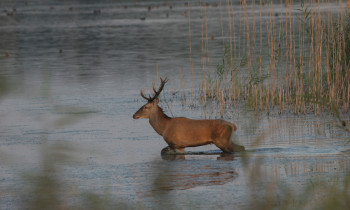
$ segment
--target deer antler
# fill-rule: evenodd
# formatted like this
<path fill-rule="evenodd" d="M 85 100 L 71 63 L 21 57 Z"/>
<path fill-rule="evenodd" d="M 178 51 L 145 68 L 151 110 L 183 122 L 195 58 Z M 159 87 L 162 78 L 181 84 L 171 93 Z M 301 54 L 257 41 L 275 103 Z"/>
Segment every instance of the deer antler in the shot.
<path fill-rule="evenodd" d="M 156 88 L 154 84 L 152 85 L 153 87 L 154 95 L 152 98 L 151 96 L 147 97 L 144 95 L 144 90 L 141 90 L 141 96 L 149 102 L 153 102 L 154 100 L 158 98 L 159 95 L 163 89 L 166 82 L 168 82 L 168 80 L 166 77 L 164 80 L 161 78 L 160 77 L 161 83 L 159 87 L 157 92 Z"/>
<path fill-rule="evenodd" d="M 142 88 L 141 92 L 141 96 L 145 99 L 149 101 L 150 101 L 151 97 L 146 97 L 144 94 L 144 90 Z"/>

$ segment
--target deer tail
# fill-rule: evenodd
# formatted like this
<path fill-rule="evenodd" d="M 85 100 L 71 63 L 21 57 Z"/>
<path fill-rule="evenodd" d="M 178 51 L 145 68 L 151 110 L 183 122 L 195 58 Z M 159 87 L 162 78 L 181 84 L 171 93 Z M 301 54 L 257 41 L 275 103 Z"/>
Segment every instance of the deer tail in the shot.
<path fill-rule="evenodd" d="M 237 130 L 237 126 L 234 124 L 229 122 L 229 124 L 232 128 L 234 132 L 235 131 Z"/>

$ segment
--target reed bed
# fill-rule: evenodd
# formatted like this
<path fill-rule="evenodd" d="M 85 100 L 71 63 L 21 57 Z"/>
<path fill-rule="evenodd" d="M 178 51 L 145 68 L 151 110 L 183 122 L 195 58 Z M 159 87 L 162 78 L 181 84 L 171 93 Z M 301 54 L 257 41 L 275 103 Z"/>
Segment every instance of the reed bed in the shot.
<path fill-rule="evenodd" d="M 350 23 L 349 2 L 325 0 L 298 2 L 287 0 L 278 2 L 270 0 L 266 1 L 260 0 L 248 2 L 244 0 L 238 4 L 231 0 L 221 0 L 219 4 L 222 35 L 222 62 L 218 64 L 213 72 L 208 67 L 210 50 L 208 46 L 208 26 L 207 13 L 208 3 L 201 1 L 202 30 L 201 73 L 202 81 L 200 99 L 203 104 L 208 103 L 208 99 L 219 106 L 221 115 L 227 110 L 238 104 L 243 104 L 252 109 L 262 111 L 284 113 L 312 113 L 319 114 L 324 111 L 341 112 L 348 112 L 350 103 Z M 190 51 L 192 63 L 192 52 Z"/>

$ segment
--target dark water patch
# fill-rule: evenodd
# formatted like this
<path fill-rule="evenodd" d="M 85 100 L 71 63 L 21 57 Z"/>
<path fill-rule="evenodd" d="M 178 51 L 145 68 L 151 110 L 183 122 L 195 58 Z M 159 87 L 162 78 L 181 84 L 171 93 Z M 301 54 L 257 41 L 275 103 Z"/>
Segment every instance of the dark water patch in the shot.
<path fill-rule="evenodd" d="M 332 155 L 332 154 L 336 155 L 340 153 L 340 151 L 336 148 L 330 146 L 326 147 L 322 147 L 304 146 L 298 146 L 294 147 L 286 147 L 280 148 L 282 147 L 272 148 L 260 148 L 247 150 L 247 153 L 252 154 L 261 154 L 270 155 L 268 154 L 274 155 L 278 154 L 283 155 L 300 155 L 304 156 L 321 155 Z"/>

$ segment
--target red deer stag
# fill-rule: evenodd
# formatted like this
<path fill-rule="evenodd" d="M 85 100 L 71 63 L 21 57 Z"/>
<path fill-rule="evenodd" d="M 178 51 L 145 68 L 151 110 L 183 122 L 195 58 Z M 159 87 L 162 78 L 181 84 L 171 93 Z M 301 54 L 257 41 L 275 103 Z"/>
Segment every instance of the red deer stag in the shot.
<path fill-rule="evenodd" d="M 163 89 L 168 79 L 161 79 L 161 83 L 158 91 L 153 84 L 154 96 L 145 97 L 143 90 L 141 90 L 141 96 L 148 101 L 148 102 L 139 109 L 133 116 L 134 119 L 141 119 L 139 118 L 149 119 L 149 122 L 156 132 L 161 135 L 169 146 L 162 150 L 162 154 L 167 153 L 184 153 L 184 149 L 187 147 L 195 147 L 210 144 L 214 144 L 224 152 L 229 153 L 240 151 L 244 151 L 244 147 L 239 145 L 234 144 L 231 140 L 232 135 L 237 129 L 236 125 L 221 119 L 211 120 L 195 120 L 182 117 L 169 118 L 158 105 L 159 101 L 158 97 Z"/>

